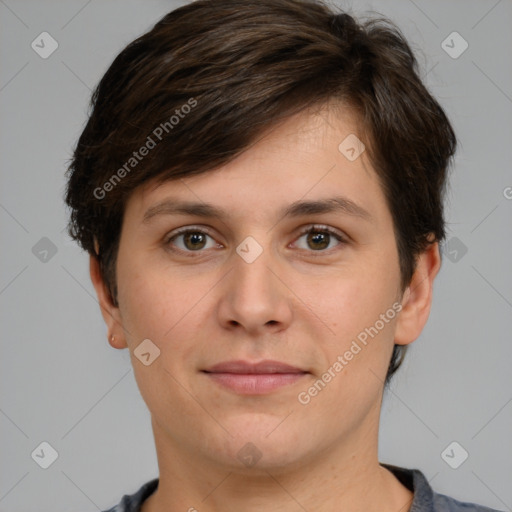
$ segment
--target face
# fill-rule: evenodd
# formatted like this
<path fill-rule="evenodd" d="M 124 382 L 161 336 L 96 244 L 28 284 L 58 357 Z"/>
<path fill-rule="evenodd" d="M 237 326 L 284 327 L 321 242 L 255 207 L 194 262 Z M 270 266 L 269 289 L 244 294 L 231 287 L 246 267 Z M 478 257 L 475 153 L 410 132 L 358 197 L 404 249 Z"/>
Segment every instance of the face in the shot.
<path fill-rule="evenodd" d="M 399 289 L 400 271 L 392 218 L 376 175 L 364 152 L 352 162 L 337 148 L 343 140 L 358 131 L 347 110 L 343 115 L 327 110 L 294 116 L 275 128 L 231 163 L 201 175 L 136 189 L 126 206 L 117 262 L 118 308 L 111 306 L 106 319 L 117 339 L 116 347 L 129 346 L 138 387 L 151 413 L 157 443 L 165 443 L 186 455 L 243 470 L 245 457 L 261 458 L 258 467 L 275 468 L 312 461 L 322 453 L 353 453 L 376 435 L 383 385 L 395 339 L 407 344 L 419 334 L 425 315 L 409 331 L 401 318 L 402 296 Z M 139 349 L 144 355 L 147 365 L 136 356 Z"/>

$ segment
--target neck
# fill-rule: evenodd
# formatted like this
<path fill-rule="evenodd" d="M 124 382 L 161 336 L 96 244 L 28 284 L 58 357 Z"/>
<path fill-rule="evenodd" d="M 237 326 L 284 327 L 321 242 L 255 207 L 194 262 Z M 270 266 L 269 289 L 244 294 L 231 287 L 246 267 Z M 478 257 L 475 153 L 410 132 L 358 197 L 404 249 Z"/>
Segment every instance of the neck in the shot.
<path fill-rule="evenodd" d="M 356 440 L 354 435 L 316 455 L 313 459 L 288 464 L 284 467 L 267 465 L 245 468 L 220 466 L 210 459 L 198 456 L 197 452 L 189 451 L 181 446 L 174 446 L 157 423 L 152 422 L 158 456 L 160 479 L 157 491 L 144 502 L 141 512 L 162 512 L 181 511 L 215 512 L 227 510 L 243 510 L 247 512 L 266 510 L 282 512 L 305 510 L 328 511 L 345 509 L 354 512 L 366 512 L 370 510 L 408 512 L 413 494 L 397 480 L 391 472 L 379 465 L 377 454 L 377 428 L 367 432 L 359 430 Z"/>

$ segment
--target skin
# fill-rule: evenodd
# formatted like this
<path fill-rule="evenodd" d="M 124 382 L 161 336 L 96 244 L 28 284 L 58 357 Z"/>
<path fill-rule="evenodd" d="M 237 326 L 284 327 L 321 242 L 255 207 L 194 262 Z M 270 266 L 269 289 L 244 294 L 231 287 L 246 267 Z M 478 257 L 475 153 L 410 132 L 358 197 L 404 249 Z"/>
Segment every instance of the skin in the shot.
<path fill-rule="evenodd" d="M 229 164 L 201 175 L 156 185 L 152 182 L 134 192 L 126 205 L 117 263 L 118 307 L 113 306 L 101 277 L 96 259 L 91 257 L 90 271 L 113 347 L 130 350 L 136 381 L 151 414 L 160 474 L 159 489 L 143 504 L 143 512 L 245 510 L 295 511 L 299 510 L 408 511 L 413 495 L 378 460 L 378 427 L 385 377 L 394 344 L 409 344 L 419 336 L 430 314 L 433 281 L 440 268 L 439 244 L 433 244 L 419 257 L 416 272 L 403 295 L 400 289 L 400 270 L 391 214 L 366 152 L 351 163 L 337 148 L 347 135 L 359 132 L 351 111 L 326 108 L 319 111 L 306 111 L 280 123 Z M 265 359 L 278 360 L 310 372 L 296 382 L 263 395 L 241 395 L 220 386 L 200 370 L 235 358 L 256 362 Z M 306 406 L 299 402 L 298 394 L 311 386 L 347 350 L 359 333 L 371 326 L 398 300 L 403 310 L 383 327 Z M 372 221 L 339 212 L 284 218 L 277 211 L 295 201 L 327 198 L 342 194 L 370 212 Z M 149 208 L 169 197 L 211 203 L 230 212 L 224 220 L 185 215 L 155 215 L 145 224 L 142 217 Z M 335 229 L 345 236 L 345 244 L 328 234 L 324 246 L 300 231 L 314 223 Z M 248 264 L 235 250 L 247 236 L 252 236 L 264 250 L 254 262 Z M 150 339 L 160 350 L 160 356 L 147 367 L 133 355 L 143 339 Z M 169 235 L 182 226 L 210 230 L 207 237 L 189 241 L 182 235 L 169 242 Z M 248 468 L 236 455 L 248 441 L 257 447 L 262 458 Z"/>

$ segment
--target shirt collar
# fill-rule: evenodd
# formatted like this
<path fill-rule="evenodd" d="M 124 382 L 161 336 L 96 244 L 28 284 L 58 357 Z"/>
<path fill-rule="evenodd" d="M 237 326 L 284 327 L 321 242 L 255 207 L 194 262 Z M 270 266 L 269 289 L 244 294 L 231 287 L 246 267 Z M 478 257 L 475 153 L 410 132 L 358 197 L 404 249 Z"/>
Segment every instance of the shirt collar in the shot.
<path fill-rule="evenodd" d="M 434 512 L 433 504 L 434 498 L 434 492 L 426 478 L 420 470 L 416 469 L 409 469 L 382 463 L 380 465 L 391 471 L 398 480 L 413 493 L 413 500 L 409 509 L 409 512 Z"/>
<path fill-rule="evenodd" d="M 417 469 L 409 469 L 382 463 L 380 465 L 391 471 L 398 480 L 413 493 L 413 500 L 408 512 L 434 512 L 433 505 L 433 491 L 429 483 L 421 471 Z M 122 500 L 112 512 L 139 512 L 144 501 L 157 490 L 160 478 L 156 478 L 144 484 L 135 494 L 129 496 L 125 495 Z"/>

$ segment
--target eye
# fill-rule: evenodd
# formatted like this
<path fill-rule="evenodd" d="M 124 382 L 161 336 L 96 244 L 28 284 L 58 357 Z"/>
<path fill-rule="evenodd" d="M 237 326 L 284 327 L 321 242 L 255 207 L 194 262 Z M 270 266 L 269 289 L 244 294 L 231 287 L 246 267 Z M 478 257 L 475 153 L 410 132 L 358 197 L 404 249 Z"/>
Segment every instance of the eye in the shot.
<path fill-rule="evenodd" d="M 186 252 L 199 252 L 203 249 L 209 249 L 218 245 L 208 233 L 202 229 L 187 227 L 173 233 L 165 239 L 164 243 L 172 250 Z M 207 239 L 210 238 L 213 242 L 209 247 L 207 244 Z M 175 241 L 181 239 L 182 245 L 175 243 Z M 176 248 L 172 246 L 178 246 Z"/>
<path fill-rule="evenodd" d="M 331 242 L 334 242 L 333 238 L 338 241 L 338 245 L 342 245 L 348 242 L 337 230 L 324 226 L 319 226 L 315 225 L 303 230 L 298 240 L 306 236 L 306 241 L 307 247 L 298 247 L 307 250 L 311 248 L 313 252 L 326 252 L 325 249 L 330 249 Z"/>
<path fill-rule="evenodd" d="M 165 238 L 164 243 L 165 247 L 175 252 L 188 253 L 200 252 L 205 249 L 209 249 L 217 247 L 221 247 L 204 228 L 195 228 L 190 226 L 174 231 Z M 348 243 L 344 236 L 335 229 L 324 226 L 315 225 L 303 230 L 297 240 L 306 237 L 306 247 L 299 247 L 299 249 L 306 250 L 310 252 L 328 252 L 327 250 L 332 248 L 332 242 L 337 241 L 338 246 Z M 208 239 L 211 239 L 209 246 Z"/>

